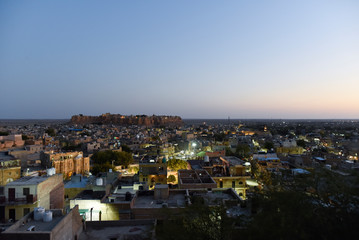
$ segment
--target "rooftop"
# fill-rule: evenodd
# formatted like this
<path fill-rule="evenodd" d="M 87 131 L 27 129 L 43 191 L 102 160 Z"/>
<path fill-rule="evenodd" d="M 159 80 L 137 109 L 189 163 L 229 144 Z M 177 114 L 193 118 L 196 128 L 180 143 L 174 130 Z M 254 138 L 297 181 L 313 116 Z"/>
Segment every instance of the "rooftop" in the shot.
<path fill-rule="evenodd" d="M 48 232 L 52 230 L 64 217 L 63 213 L 62 215 L 62 210 L 59 209 L 53 210 L 52 209 L 53 217 L 51 222 L 38 221 L 33 219 L 33 213 L 30 214 L 28 218 L 26 218 L 20 219 L 23 221 L 19 223 L 17 227 L 15 226 L 17 225 L 13 225 L 14 227 L 9 228 L 9 231 L 14 232 L 30 232 L 26 230 L 31 226 L 35 226 L 35 231 L 43 231 Z"/>
<path fill-rule="evenodd" d="M 154 220 L 122 220 L 120 221 L 110 221 L 94 222 L 90 222 L 86 223 L 86 229 L 80 236 L 79 240 L 86 240 L 109 239 L 151 239 L 152 233 L 154 226 Z"/>
<path fill-rule="evenodd" d="M 101 200 L 106 194 L 106 192 L 104 191 L 97 191 L 89 190 L 85 190 L 81 192 L 73 199 L 90 200 L 95 200 L 93 199 Z"/>
<path fill-rule="evenodd" d="M 221 158 L 228 162 L 231 166 L 240 165 L 244 165 L 245 163 L 246 162 L 234 156 L 224 156 L 222 157 Z"/>
<path fill-rule="evenodd" d="M 164 203 L 167 203 L 168 208 L 175 207 L 184 207 L 186 202 L 186 198 L 185 197 L 186 193 L 185 190 L 177 190 L 175 191 L 169 191 L 169 196 L 167 199 L 163 200 L 155 200 L 154 195 L 154 191 L 139 191 L 134 202 L 134 204 L 133 208 L 162 208 Z"/>
<path fill-rule="evenodd" d="M 48 176 L 27 176 L 23 177 L 7 184 L 7 186 L 14 186 L 31 185 L 36 185 L 48 179 L 50 177 Z"/>

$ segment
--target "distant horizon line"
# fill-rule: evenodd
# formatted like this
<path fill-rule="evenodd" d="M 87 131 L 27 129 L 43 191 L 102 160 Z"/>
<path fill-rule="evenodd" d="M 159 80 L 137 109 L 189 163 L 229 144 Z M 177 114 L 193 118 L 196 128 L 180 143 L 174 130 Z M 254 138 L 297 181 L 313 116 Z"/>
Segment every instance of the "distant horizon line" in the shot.
<path fill-rule="evenodd" d="M 183 118 L 181 117 L 182 120 L 359 120 L 359 118 Z M 71 118 L 0 118 L 0 121 L 11 120 L 71 120 Z M 155 115 L 158 116 L 176 116 L 174 115 Z M 130 116 L 132 115 L 127 115 Z M 146 115 L 149 116 L 151 115 Z"/>

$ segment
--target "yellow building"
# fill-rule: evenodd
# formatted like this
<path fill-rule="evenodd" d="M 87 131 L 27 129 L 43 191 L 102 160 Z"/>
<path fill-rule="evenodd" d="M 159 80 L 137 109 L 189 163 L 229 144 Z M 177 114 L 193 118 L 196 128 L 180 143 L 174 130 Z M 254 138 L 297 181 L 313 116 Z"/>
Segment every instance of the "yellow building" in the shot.
<path fill-rule="evenodd" d="M 163 184 L 167 184 L 167 164 L 165 160 L 160 162 L 158 162 L 155 160 L 141 160 L 143 161 L 139 163 L 139 181 L 142 182 L 146 182 L 150 189 L 153 189 L 157 183 Z"/>
<path fill-rule="evenodd" d="M 81 152 L 54 153 L 50 152 L 41 152 L 40 157 L 42 166 L 48 168 L 55 167 L 57 175 L 59 173 L 63 174 L 63 178 L 69 178 L 73 174 L 80 174 L 85 175 L 89 173 L 90 166 L 90 162 L 89 157 L 83 157 L 83 153 Z"/>
<path fill-rule="evenodd" d="M 17 220 L 34 210 L 35 207 L 42 207 L 46 209 L 62 209 L 64 205 L 64 187 L 62 175 L 58 174 L 59 175 L 30 177 L 24 177 L 7 184 L 4 188 L 2 193 L 0 193 L 0 219 L 7 221 L 10 219 Z"/>

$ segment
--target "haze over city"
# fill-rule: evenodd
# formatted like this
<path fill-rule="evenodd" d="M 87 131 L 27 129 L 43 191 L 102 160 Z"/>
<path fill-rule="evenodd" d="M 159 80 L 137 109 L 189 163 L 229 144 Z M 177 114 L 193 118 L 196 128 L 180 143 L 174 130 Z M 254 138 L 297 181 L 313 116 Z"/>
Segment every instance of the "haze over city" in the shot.
<path fill-rule="evenodd" d="M 283 118 L 359 118 L 359 96 L 356 91 L 359 87 L 359 1 L 153 1 L 0 1 L 0 79 L 2 105 L 0 119 L 23 118 L 69 118 L 75 114 L 98 115 L 102 113 L 178 115 L 184 118 Z"/>

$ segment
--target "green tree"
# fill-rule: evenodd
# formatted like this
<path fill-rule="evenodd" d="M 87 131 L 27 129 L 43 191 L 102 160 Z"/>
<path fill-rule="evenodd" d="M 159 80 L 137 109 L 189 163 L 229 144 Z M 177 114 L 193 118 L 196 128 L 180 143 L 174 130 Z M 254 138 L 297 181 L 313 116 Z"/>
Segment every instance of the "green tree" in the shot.
<path fill-rule="evenodd" d="M 22 136 L 22 140 L 24 140 L 24 141 L 29 139 L 29 137 L 28 136 L 23 134 Z"/>
<path fill-rule="evenodd" d="M 304 148 L 306 147 L 306 142 L 302 139 L 300 139 L 296 141 L 297 145 L 298 146 Z"/>
<path fill-rule="evenodd" d="M 274 145 L 273 142 L 267 141 L 264 143 L 264 148 L 270 150 L 270 149 L 274 149 Z"/>
<path fill-rule="evenodd" d="M 8 136 L 9 134 L 9 132 L 0 131 L 0 136 Z"/>
<path fill-rule="evenodd" d="M 96 175 L 101 172 L 108 172 L 110 168 L 111 169 L 114 171 L 115 170 L 113 166 L 109 163 L 105 162 L 107 163 L 101 164 L 94 164 L 91 168 L 91 173 L 94 175 Z"/>
<path fill-rule="evenodd" d="M 176 177 L 173 175 L 169 175 L 168 179 L 167 177 L 167 182 L 172 183 L 176 181 Z"/>
<path fill-rule="evenodd" d="M 122 149 L 122 151 L 130 153 L 132 153 L 132 152 L 131 148 L 127 145 L 121 145 Z"/>
<path fill-rule="evenodd" d="M 207 240 L 221 240 L 232 239 L 231 235 L 235 235 L 232 222 L 228 217 L 226 213 L 225 208 L 221 206 L 213 207 L 206 206 L 201 200 L 192 200 L 193 204 L 183 209 L 179 215 L 169 215 L 165 221 L 161 221 L 156 228 L 156 237 L 160 240 L 186 240 L 190 239 Z"/>
<path fill-rule="evenodd" d="M 250 156 L 250 151 L 251 151 L 249 146 L 248 145 L 248 144 L 239 143 L 236 148 L 236 150 L 235 155 L 236 155 L 241 158 L 246 158 Z"/>
<path fill-rule="evenodd" d="M 50 128 L 50 127 L 44 132 L 46 133 L 50 136 L 52 137 L 56 136 L 56 133 L 54 128 Z"/>
<path fill-rule="evenodd" d="M 170 168 L 172 170 L 177 171 L 181 169 L 187 169 L 188 166 L 187 161 L 181 160 L 182 159 L 178 159 L 172 158 L 174 159 L 170 159 L 167 163 L 168 168 Z"/>
<path fill-rule="evenodd" d="M 131 153 L 125 152 L 121 152 L 109 150 L 105 150 L 107 151 L 101 151 L 97 152 L 92 155 L 92 159 L 95 164 L 103 164 L 107 163 L 112 165 L 112 164 L 124 166 L 126 167 L 133 162 L 133 158 Z"/>

